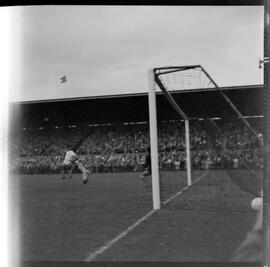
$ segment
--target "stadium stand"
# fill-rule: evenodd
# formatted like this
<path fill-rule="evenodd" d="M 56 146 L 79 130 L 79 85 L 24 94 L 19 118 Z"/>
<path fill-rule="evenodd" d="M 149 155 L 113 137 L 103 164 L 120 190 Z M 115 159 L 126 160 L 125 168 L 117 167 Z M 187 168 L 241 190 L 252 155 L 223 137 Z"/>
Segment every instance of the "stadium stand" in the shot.
<path fill-rule="evenodd" d="M 39 173 L 60 173 L 63 152 L 68 145 L 80 142 L 78 152 L 92 172 L 106 172 L 139 171 L 145 155 L 146 149 L 149 144 L 149 133 L 147 105 L 147 95 L 142 93 L 137 95 L 100 98 L 61 100 L 34 102 L 14 103 L 10 104 L 11 120 L 16 127 L 11 128 L 9 152 L 10 156 L 10 171 L 24 174 Z M 195 169 L 205 168 L 205 162 L 210 160 L 212 168 L 218 168 L 223 164 L 232 168 L 242 168 L 235 157 L 235 151 L 242 151 L 243 156 L 256 168 L 260 168 L 262 163 L 262 155 L 256 140 L 248 133 L 244 127 L 232 121 L 221 120 L 217 117 L 224 111 L 218 109 L 215 100 L 209 91 L 203 92 L 187 92 L 180 94 L 175 93 L 175 98 L 184 103 L 188 107 L 188 113 L 193 116 L 191 136 L 192 164 Z M 174 113 L 162 114 L 166 107 L 166 102 L 161 112 L 161 121 L 159 121 L 159 137 L 160 167 L 168 169 L 185 168 L 185 150 L 184 131 L 175 120 Z M 262 86 L 226 88 L 231 98 L 234 98 L 244 115 L 249 116 L 252 123 L 260 133 L 261 117 L 262 111 L 257 103 L 261 100 Z M 215 134 L 215 145 L 210 141 L 211 130 L 200 117 L 214 118 L 221 131 Z M 200 101 L 202 97 L 209 99 L 210 107 L 200 107 Z M 157 96 L 157 101 L 164 101 Z M 214 145 L 218 151 L 212 149 Z"/>

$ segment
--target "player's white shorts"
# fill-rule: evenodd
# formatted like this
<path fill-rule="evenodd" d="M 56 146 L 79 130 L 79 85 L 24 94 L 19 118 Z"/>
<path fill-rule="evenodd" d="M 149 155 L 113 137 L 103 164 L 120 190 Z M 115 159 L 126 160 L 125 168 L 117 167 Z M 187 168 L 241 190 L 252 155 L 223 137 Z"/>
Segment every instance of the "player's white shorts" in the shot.
<path fill-rule="evenodd" d="M 76 161 L 76 164 L 78 168 L 82 173 L 83 180 L 89 179 L 87 178 L 91 175 L 90 174 L 89 170 L 86 169 L 83 163 L 82 163 L 78 161 Z"/>
<path fill-rule="evenodd" d="M 73 162 L 72 162 L 68 160 L 64 160 L 63 165 L 63 166 L 70 167 L 73 165 Z"/>

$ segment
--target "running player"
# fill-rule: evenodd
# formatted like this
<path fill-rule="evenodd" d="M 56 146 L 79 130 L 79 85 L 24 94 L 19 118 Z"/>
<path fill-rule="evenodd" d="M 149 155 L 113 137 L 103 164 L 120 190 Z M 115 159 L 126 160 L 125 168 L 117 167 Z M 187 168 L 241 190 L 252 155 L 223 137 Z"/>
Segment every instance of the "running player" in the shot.
<path fill-rule="evenodd" d="M 64 159 L 62 169 L 62 179 L 66 179 L 65 174 L 67 173 L 69 174 L 69 178 L 72 178 L 72 173 L 75 166 L 77 166 L 80 171 L 82 172 L 82 176 L 83 182 L 84 184 L 88 183 L 88 179 L 90 175 L 90 171 L 86 169 L 84 165 L 78 158 L 76 154 L 73 150 L 69 150 L 64 153 Z"/>

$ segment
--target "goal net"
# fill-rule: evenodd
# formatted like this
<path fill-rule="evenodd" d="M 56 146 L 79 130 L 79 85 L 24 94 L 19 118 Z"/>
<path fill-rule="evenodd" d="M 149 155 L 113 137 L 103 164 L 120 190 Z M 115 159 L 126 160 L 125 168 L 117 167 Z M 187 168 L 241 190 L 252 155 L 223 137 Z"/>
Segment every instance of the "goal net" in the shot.
<path fill-rule="evenodd" d="M 250 210 L 250 203 L 253 198 L 262 194 L 262 171 L 263 167 L 262 156 L 262 136 L 260 132 L 261 122 L 251 123 L 248 119 L 231 100 L 224 91 L 215 82 L 201 65 L 194 66 L 168 67 L 156 68 L 150 71 L 149 98 L 150 130 L 150 137 L 152 161 L 152 186 L 154 209 L 164 205 L 172 208 L 191 209 L 224 210 L 237 210 L 241 211 Z M 198 92 L 211 92 L 211 95 L 195 104 L 199 106 L 186 106 L 192 102 L 192 96 Z M 184 95 L 188 90 L 190 97 L 188 101 L 184 102 Z M 194 116 L 194 110 L 204 110 L 204 113 Z"/>

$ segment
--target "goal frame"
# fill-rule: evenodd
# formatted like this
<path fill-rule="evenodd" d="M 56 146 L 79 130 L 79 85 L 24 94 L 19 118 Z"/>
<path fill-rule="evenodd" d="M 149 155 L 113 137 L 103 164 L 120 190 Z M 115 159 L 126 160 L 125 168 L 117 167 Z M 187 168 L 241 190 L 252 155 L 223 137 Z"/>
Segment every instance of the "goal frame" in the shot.
<path fill-rule="evenodd" d="M 152 180 L 153 207 L 155 209 L 160 209 L 160 199 L 158 159 L 158 149 L 157 126 L 156 101 L 156 86 L 158 86 L 164 96 L 182 119 L 185 121 L 185 134 L 186 154 L 187 184 L 189 187 L 192 183 L 191 171 L 190 140 L 189 122 L 190 120 L 185 112 L 184 112 L 171 95 L 170 91 L 181 90 L 186 90 L 186 84 L 181 83 L 183 88 L 178 88 L 174 89 L 172 85 L 168 89 L 165 80 L 159 77 L 163 75 L 169 75 L 173 73 L 192 70 L 201 72 L 206 79 L 206 80 L 202 78 L 202 83 L 193 85 L 192 89 L 200 88 L 198 89 L 209 88 L 209 86 L 213 86 L 218 94 L 225 100 L 227 104 L 238 118 L 243 122 L 257 140 L 260 141 L 257 133 L 230 99 L 221 89 L 204 68 L 200 65 L 188 65 L 184 66 L 167 66 L 156 68 L 149 70 L 149 111 L 151 152 Z M 186 77 L 192 81 L 192 76 L 188 75 Z"/>
<path fill-rule="evenodd" d="M 171 95 L 162 84 L 155 74 L 156 70 L 168 69 L 167 73 L 171 73 L 175 71 L 174 69 L 180 67 L 165 67 L 159 68 L 150 69 L 148 73 L 149 85 L 148 94 L 149 116 L 150 139 L 151 155 L 152 182 L 152 189 L 153 209 L 156 210 L 161 208 L 160 195 L 160 181 L 158 155 L 158 145 L 157 122 L 156 99 L 156 83 L 172 106 L 185 122 L 185 131 L 186 153 L 187 177 L 187 184 L 189 187 L 192 183 L 191 170 L 190 144 L 190 139 L 189 118 L 185 113 L 179 106 Z M 196 66 L 189 66 L 190 68 L 194 68 Z"/>

